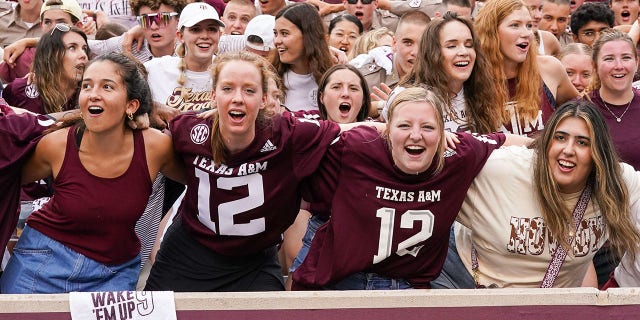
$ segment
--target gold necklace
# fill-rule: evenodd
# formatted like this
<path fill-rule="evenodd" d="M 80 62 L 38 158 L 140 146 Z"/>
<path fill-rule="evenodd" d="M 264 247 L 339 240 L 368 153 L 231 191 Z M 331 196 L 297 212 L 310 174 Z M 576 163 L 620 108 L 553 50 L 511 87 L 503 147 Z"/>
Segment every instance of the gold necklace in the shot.
<path fill-rule="evenodd" d="M 602 97 L 600 97 L 603 103 L 603 105 L 611 115 L 613 115 L 618 123 L 619 123 L 623 120 L 622 119 L 628 110 L 632 101 L 633 101 L 633 96 L 632 98 L 629 102 L 624 111 L 619 117 L 614 113 L 612 111 L 605 101 Z"/>

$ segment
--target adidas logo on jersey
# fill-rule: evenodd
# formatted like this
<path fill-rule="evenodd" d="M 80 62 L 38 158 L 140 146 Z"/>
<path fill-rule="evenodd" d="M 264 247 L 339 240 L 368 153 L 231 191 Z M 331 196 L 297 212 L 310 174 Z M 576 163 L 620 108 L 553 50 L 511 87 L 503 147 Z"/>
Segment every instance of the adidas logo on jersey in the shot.
<path fill-rule="evenodd" d="M 268 139 L 262 148 L 261 148 L 260 152 L 267 152 L 271 151 L 276 150 L 276 146 L 269 140 Z"/>

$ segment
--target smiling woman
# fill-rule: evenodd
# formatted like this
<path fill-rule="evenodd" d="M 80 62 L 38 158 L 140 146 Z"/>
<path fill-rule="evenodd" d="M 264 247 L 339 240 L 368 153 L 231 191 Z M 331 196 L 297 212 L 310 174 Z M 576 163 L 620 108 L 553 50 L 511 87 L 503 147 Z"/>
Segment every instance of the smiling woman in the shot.
<path fill-rule="evenodd" d="M 442 275 L 436 281 L 438 285 L 449 288 L 502 287 L 580 287 L 592 265 L 592 259 L 608 238 L 613 248 L 621 252 L 628 250 L 634 255 L 640 235 L 634 226 L 630 205 L 640 200 L 640 175 L 631 166 L 619 163 L 602 115 L 591 102 L 578 100 L 566 103 L 555 111 L 533 149 L 518 147 L 501 148 L 493 153 L 470 187 L 458 218 L 461 225 L 456 225 L 450 244 L 450 250 Z M 563 250 L 568 256 L 560 259 Z"/>
<path fill-rule="evenodd" d="M 218 44 L 221 32 L 220 28 L 225 26 L 214 8 L 205 3 L 199 2 L 189 4 L 182 10 L 177 26 L 177 39 L 181 42 L 176 49 L 177 56 L 166 56 L 148 61 L 145 66 L 149 73 L 149 84 L 151 88 L 154 101 L 182 111 L 211 109 L 211 93 L 212 86 L 208 70 L 212 63 L 215 54 L 218 50 Z"/>
<path fill-rule="evenodd" d="M 332 63 L 323 23 L 316 8 L 306 3 L 298 3 L 287 6 L 276 15 L 274 43 L 279 54 L 273 56 L 271 61 L 284 83 L 286 94 L 284 105 L 289 111 L 312 110 L 318 110 L 316 98 L 318 87 L 318 83 L 324 72 L 330 68 Z"/>
<path fill-rule="evenodd" d="M 304 198 L 311 202 L 311 213 L 329 221 L 321 226 L 312 218 L 306 234 L 317 232 L 313 238 L 305 236 L 306 241 L 293 266 L 293 289 L 384 289 L 427 288 L 440 271 L 446 250 L 449 231 L 469 185 L 493 150 L 500 147 L 507 138 L 502 134 L 474 135 L 463 133 L 458 135 L 460 142 L 455 151 L 445 151 L 442 110 L 445 103 L 430 90 L 414 86 L 397 94 L 389 109 L 389 119 L 384 134 L 365 126 L 357 127 L 343 133 L 330 147 L 319 169 L 309 182 Z"/>
<path fill-rule="evenodd" d="M 400 82 L 399 86 L 420 85 L 425 85 L 433 87 L 434 92 L 447 99 L 446 107 L 443 111 L 445 130 L 452 132 L 475 132 L 484 133 L 495 132 L 499 127 L 499 120 L 500 115 L 495 107 L 498 103 L 496 94 L 498 89 L 494 81 L 485 81 L 490 78 L 490 66 L 480 48 L 480 44 L 470 21 L 460 17 L 456 13 L 448 12 L 440 19 L 434 19 L 428 26 L 421 39 L 418 54 L 422 59 L 416 59 L 415 66 L 404 80 Z"/>

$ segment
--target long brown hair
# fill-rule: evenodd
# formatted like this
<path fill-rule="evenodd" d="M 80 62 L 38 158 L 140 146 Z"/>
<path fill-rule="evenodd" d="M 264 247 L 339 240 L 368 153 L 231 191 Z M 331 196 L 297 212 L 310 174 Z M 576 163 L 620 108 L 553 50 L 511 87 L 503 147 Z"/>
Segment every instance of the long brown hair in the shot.
<path fill-rule="evenodd" d="M 566 248 L 571 248 L 567 240 L 573 220 L 571 209 L 566 206 L 561 196 L 558 185 L 549 168 L 549 160 L 548 151 L 556 133 L 556 129 L 562 121 L 568 118 L 577 118 L 583 120 L 589 129 L 591 140 L 591 155 L 593 163 L 593 168 L 588 179 L 591 181 L 593 202 L 599 209 L 607 226 L 608 238 L 620 257 L 625 250 L 635 259 L 635 252 L 640 240 L 640 235 L 633 222 L 630 211 L 629 194 L 622 173 L 618 158 L 606 124 L 601 114 L 591 101 L 575 100 L 566 103 L 559 107 L 548 121 L 543 133 L 536 143 L 536 156 L 534 162 L 534 185 L 542 211 L 542 215 L 547 224 L 549 230 L 559 244 Z"/>
<path fill-rule="evenodd" d="M 85 43 L 85 47 L 79 49 L 84 50 L 88 57 L 91 56 L 87 44 L 87 38 L 84 32 L 76 27 L 70 26 L 68 31 L 63 31 L 56 26 L 50 33 L 45 33 L 38 42 L 36 51 L 31 69 L 36 76 L 34 82 L 42 100 L 45 113 L 53 113 L 62 111 L 62 106 L 66 104 L 71 98 L 66 96 L 66 92 L 67 86 L 79 86 L 79 83 L 68 83 L 69 81 L 64 79 L 64 59 L 67 49 L 63 41 L 63 37 L 68 33 L 76 33 L 84 39 Z"/>
<path fill-rule="evenodd" d="M 321 19 L 317 9 L 311 5 L 306 3 L 297 3 L 287 6 L 278 12 L 275 19 L 285 18 L 295 25 L 301 32 L 303 37 L 304 53 L 304 57 L 308 64 L 310 72 L 314 77 L 317 84 L 323 75 L 333 64 L 330 54 L 329 48 L 325 36 L 327 34 L 324 24 Z M 271 62 L 276 69 L 280 77 L 283 77 L 284 73 L 290 69 L 290 65 L 281 62 L 278 54 L 273 54 Z"/>
<path fill-rule="evenodd" d="M 473 24 L 468 20 L 463 18 L 452 12 L 448 12 L 441 18 L 436 18 L 430 22 L 422 37 L 415 65 L 407 76 L 398 84 L 402 86 L 425 84 L 432 87 L 433 91 L 450 102 L 453 93 L 448 87 L 449 79 L 444 70 L 440 37 L 442 30 L 446 24 L 457 21 L 467 26 L 471 33 L 473 41 L 473 48 L 476 54 L 475 64 L 469 78 L 463 84 L 465 98 L 466 110 L 469 116 L 472 131 L 482 133 L 496 132 L 500 125 L 499 120 L 501 114 L 496 107 L 500 105 L 496 94 L 498 90 L 495 81 L 486 81 L 492 77 L 490 67 L 480 47 L 479 41 L 474 31 Z M 443 112 L 448 114 L 451 119 L 456 119 L 456 114 L 449 102 Z"/>

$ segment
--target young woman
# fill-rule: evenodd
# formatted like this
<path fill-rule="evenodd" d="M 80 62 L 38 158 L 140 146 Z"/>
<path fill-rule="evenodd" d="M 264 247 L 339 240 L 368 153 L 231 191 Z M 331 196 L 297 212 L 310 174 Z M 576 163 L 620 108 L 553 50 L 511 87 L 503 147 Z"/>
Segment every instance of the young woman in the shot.
<path fill-rule="evenodd" d="M 544 124 L 556 106 L 578 96 L 577 90 L 573 87 L 560 62 L 555 57 L 538 55 L 531 30 L 531 15 L 521 0 L 495 0 L 487 3 L 477 16 L 475 26 L 480 42 L 481 49 L 487 58 L 491 67 L 491 79 L 498 82 L 498 91 L 496 92 L 497 106 L 502 114 L 502 124 L 500 131 L 523 135 L 533 135 L 544 128 Z"/>
<path fill-rule="evenodd" d="M 619 163 L 603 117 L 591 102 L 578 100 L 569 102 L 558 108 L 551 118 L 533 150 L 520 147 L 504 148 L 493 153 L 469 189 L 458 219 L 466 228 L 456 228 L 455 240 L 450 247 L 455 255 L 448 256 L 442 275 L 436 282 L 446 287 L 471 288 L 476 286 L 495 287 L 577 287 L 582 285 L 584 276 L 592 265 L 592 258 L 607 239 L 620 251 L 636 249 L 640 236 L 633 223 L 629 205 L 640 199 L 640 177 L 631 166 Z M 551 262 L 561 247 L 567 252 L 566 259 L 557 260 L 561 265 L 554 280 L 544 274 L 552 274 Z M 452 258 L 462 259 L 454 264 Z"/>
<path fill-rule="evenodd" d="M 332 67 L 325 73 L 320 81 L 319 87 L 318 102 L 321 119 L 342 124 L 366 121 L 371 101 L 366 80 L 356 68 L 350 65 L 339 64 Z M 302 245 L 302 240 L 308 225 L 316 222 L 309 222 L 311 215 L 306 208 L 299 213 L 293 225 L 285 232 L 282 246 L 284 257 L 283 267 L 285 271 L 290 268 Z M 290 289 L 290 280 L 285 285 Z"/>
<path fill-rule="evenodd" d="M 108 54 L 93 61 L 84 74 L 79 100 L 82 119 L 71 127 L 52 132 L 40 140 L 33 155 L 23 169 L 23 181 L 32 181 L 53 175 L 54 198 L 30 216 L 0 281 L 2 293 L 60 293 L 74 291 L 118 291 L 135 289 L 140 267 L 140 242 L 133 228 L 142 214 L 150 194 L 153 180 L 159 171 L 183 182 L 183 172 L 175 159 L 170 138 L 156 130 L 133 130 L 126 125 L 126 119 L 150 111 L 150 91 L 143 76 L 133 61 L 119 54 Z"/>
<path fill-rule="evenodd" d="M 148 79 L 155 102 L 177 109 L 182 112 L 192 110 L 201 110 L 211 108 L 211 94 L 212 84 L 208 70 L 218 49 L 218 44 L 221 33 L 219 29 L 225 25 L 220 21 L 216 9 L 205 3 L 198 2 L 186 5 L 182 11 L 177 27 L 177 38 L 180 42 L 176 50 L 177 56 L 166 56 L 148 61 L 145 66 L 149 73 Z"/>
<path fill-rule="evenodd" d="M 607 124 L 614 144 L 621 160 L 633 166 L 636 170 L 640 170 L 640 155 L 637 123 L 640 119 L 640 91 L 632 87 L 633 77 L 638 67 L 638 58 L 636 49 L 631 39 L 626 34 L 616 30 L 611 30 L 607 32 L 603 32 L 594 44 L 592 59 L 595 71 L 589 96 L 601 112 Z"/>
<path fill-rule="evenodd" d="M 331 146 L 317 173 L 310 180 L 305 196 L 311 203 L 312 213 L 329 220 L 318 229 L 309 248 L 302 249 L 294 264 L 293 289 L 371 289 L 426 288 L 439 272 L 446 253 L 448 235 L 467 188 L 492 151 L 505 143 L 505 135 L 499 133 L 481 136 L 462 133 L 458 135 L 460 141 L 455 151 L 445 151 L 442 109 L 445 103 L 429 89 L 414 87 L 400 92 L 391 103 L 388 122 L 384 133 L 365 127 L 358 127 L 345 132 Z M 509 136 L 516 139 L 523 137 Z"/>
<path fill-rule="evenodd" d="M 2 92 L 2 96 L 10 105 L 28 110 L 35 113 L 42 114 L 58 112 L 77 108 L 79 87 L 85 67 L 88 62 L 89 52 L 86 35 L 80 29 L 63 24 L 58 24 L 48 33 L 44 34 L 38 42 L 37 49 L 32 67 L 32 71 L 35 76 L 31 84 L 26 78 L 19 78 L 8 84 Z"/>
<path fill-rule="evenodd" d="M 348 55 L 353 47 L 355 42 L 362 33 L 363 31 L 363 26 L 359 19 L 350 14 L 344 14 L 335 17 L 330 21 L 328 29 L 328 34 L 327 38 L 329 45 L 344 52 Z"/>
<path fill-rule="evenodd" d="M 589 97 L 599 109 L 607 124 L 612 140 L 621 160 L 633 166 L 636 170 L 640 170 L 640 156 L 637 127 L 635 123 L 640 120 L 640 91 L 632 87 L 633 78 L 638 69 L 638 56 L 633 42 L 627 34 L 612 29 L 608 31 L 603 31 L 593 45 L 592 57 L 594 73 L 590 88 Z M 607 245 L 596 257 L 596 268 L 600 284 L 604 281 L 619 262 L 620 256 L 615 254 L 615 250 L 606 251 L 613 248 Z"/>
<path fill-rule="evenodd" d="M 269 119 L 264 116 L 268 84 L 268 62 L 255 54 L 240 52 L 218 56 L 212 69 L 213 91 L 213 104 L 218 110 L 213 119 L 201 119 L 190 113 L 175 117 L 170 126 L 176 151 L 187 166 L 188 181 L 186 194 L 176 219 L 166 233 L 147 282 L 146 290 L 201 291 L 264 291 L 284 289 L 281 267 L 278 263 L 277 248 L 281 235 L 293 222 L 299 210 L 301 198 L 298 185 L 317 168 L 328 146 L 336 137 L 340 129 L 338 124 L 308 119 L 296 119 L 289 113 Z"/>
<path fill-rule="evenodd" d="M 566 72 L 575 88 L 582 94 L 585 94 L 586 90 L 588 87 L 593 74 L 592 53 L 592 49 L 591 47 L 581 43 L 573 43 L 564 47 L 558 56 L 559 59 L 565 68 Z"/>
<path fill-rule="evenodd" d="M 452 132 L 472 132 L 487 133 L 497 131 L 500 125 L 498 120 L 501 115 L 495 107 L 499 103 L 497 96 L 498 88 L 494 81 L 486 81 L 491 78 L 490 67 L 480 48 L 479 42 L 474 32 L 472 23 L 452 12 L 448 12 L 441 18 L 432 20 L 422 37 L 418 54 L 421 59 L 416 59 L 415 65 L 411 72 L 400 82 L 400 86 L 409 86 L 426 85 L 432 87 L 434 92 L 448 101 L 444 110 L 444 122 L 445 130 Z"/>
<path fill-rule="evenodd" d="M 316 98 L 318 87 L 318 83 L 324 72 L 330 68 L 332 64 L 329 48 L 325 36 L 324 25 L 315 7 L 306 3 L 296 3 L 284 8 L 276 15 L 275 36 L 274 41 L 278 54 L 273 57 L 272 62 L 284 83 L 286 94 L 284 105 L 289 111 L 312 110 L 318 110 Z"/>
<path fill-rule="evenodd" d="M 320 81 L 318 92 L 318 103 L 320 114 L 322 119 L 338 123 L 351 123 L 364 121 L 367 117 L 368 112 L 371 100 L 366 81 L 359 71 L 354 67 L 350 65 L 335 65 L 325 72 Z"/>

